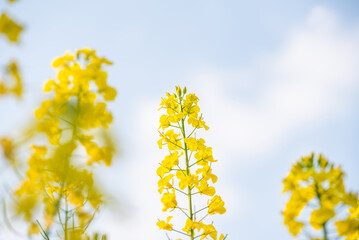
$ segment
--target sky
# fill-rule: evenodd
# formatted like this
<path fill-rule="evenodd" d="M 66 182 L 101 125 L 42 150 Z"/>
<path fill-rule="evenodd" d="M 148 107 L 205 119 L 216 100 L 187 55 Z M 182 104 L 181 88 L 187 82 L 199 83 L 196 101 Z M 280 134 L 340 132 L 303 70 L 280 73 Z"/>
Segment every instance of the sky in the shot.
<path fill-rule="evenodd" d="M 10 46 L 0 38 L 0 65 L 14 57 L 21 62 L 25 85 L 25 95 L 23 101 L 7 98 L 0 99 L 0 135 L 12 134 L 33 115 L 33 111 L 46 96 L 41 91 L 44 81 L 56 75 L 50 66 L 52 60 L 66 51 L 87 47 L 97 49 L 98 53 L 114 62 L 113 66 L 108 67 L 109 81 L 118 91 L 119 95 L 109 106 L 114 116 L 113 129 L 121 151 L 112 168 L 99 167 L 98 176 L 104 187 L 121 202 L 104 209 L 93 227 L 107 233 L 110 239 L 146 240 L 151 239 L 166 239 L 164 232 L 159 231 L 155 224 L 158 218 L 162 217 L 160 197 L 157 191 L 156 169 L 164 154 L 157 146 L 159 118 L 158 105 L 167 92 L 173 92 L 176 85 L 184 86 L 199 97 L 199 105 L 210 130 L 201 135 L 212 148 L 214 156 L 219 162 L 212 168 L 219 178 L 215 188 L 226 204 L 227 213 L 214 218 L 218 231 L 229 234 L 228 239 L 292 239 L 282 221 L 281 213 L 288 198 L 281 193 L 282 181 L 295 161 L 313 151 L 321 153 L 343 168 L 347 174 L 346 183 L 350 189 L 358 191 L 359 174 L 358 149 L 359 137 L 359 67 L 359 1 L 330 1 L 319 0 L 285 1 L 281 0 L 231 1 L 200 0 L 194 1 L 135 0 L 131 1 L 107 0 L 20 1 L 10 7 L 1 0 L 0 7 L 27 26 L 19 46 Z"/>

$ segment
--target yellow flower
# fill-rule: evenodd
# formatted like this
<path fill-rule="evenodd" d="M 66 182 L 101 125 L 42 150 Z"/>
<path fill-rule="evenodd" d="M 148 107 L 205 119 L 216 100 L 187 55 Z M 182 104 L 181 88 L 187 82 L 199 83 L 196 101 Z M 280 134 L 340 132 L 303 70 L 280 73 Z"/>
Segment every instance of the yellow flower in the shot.
<path fill-rule="evenodd" d="M 5 84 L 5 82 L 0 82 L 0 95 L 9 94 L 13 94 L 17 97 L 20 98 L 22 95 L 23 90 L 22 89 L 22 81 L 18 65 L 15 61 L 11 61 L 6 67 L 6 73 L 4 77 L 5 81 L 7 80 L 12 82 L 12 84 Z"/>
<path fill-rule="evenodd" d="M 94 217 L 93 215 L 89 213 L 84 211 L 82 208 L 78 208 L 76 211 L 76 215 L 78 216 L 80 226 L 84 226 L 88 224 L 90 221 L 91 223 L 92 218 Z M 77 206 L 81 206 L 82 205 L 76 204 Z"/>
<path fill-rule="evenodd" d="M 207 165 L 209 161 L 210 162 L 215 162 L 218 160 L 214 160 L 212 153 L 212 148 L 210 147 L 206 147 L 202 149 L 201 149 L 197 152 L 196 152 L 194 156 L 197 160 L 197 164 L 200 165 Z"/>
<path fill-rule="evenodd" d="M 157 170 L 157 175 L 161 178 L 158 182 L 159 193 L 172 189 L 172 193 L 170 192 L 164 193 L 161 201 L 164 205 L 163 211 L 178 209 L 186 215 L 186 222 L 181 233 L 189 235 L 191 239 L 206 239 L 210 238 L 217 240 L 218 233 L 212 224 L 205 224 L 203 221 L 197 222 L 195 217 L 199 216 L 202 220 L 207 216 L 204 210 L 208 208 L 208 214 L 225 213 L 224 203 L 218 195 L 213 197 L 210 202 L 208 200 L 207 206 L 199 207 L 201 210 L 196 212 L 194 206 L 195 199 L 193 196 L 198 193 L 208 198 L 214 195 L 216 191 L 214 187 L 209 185 L 209 181 L 216 182 L 218 177 L 212 173 L 211 164 L 218 161 L 212 157 L 212 148 L 205 145 L 205 140 L 196 136 L 196 130 L 200 128 L 208 129 L 204 121 L 198 105 L 199 99 L 194 93 L 187 94 L 187 89 L 176 86 L 176 90 L 174 94 L 166 93 L 166 98 L 162 98 L 159 110 L 163 109 L 166 112 L 160 117 L 160 121 L 159 129 L 163 129 L 160 133 L 160 138 L 157 143 L 161 150 L 166 144 L 169 153 L 161 163 Z M 177 200 L 175 194 L 175 189 L 179 194 L 183 194 L 188 201 L 189 208 L 185 209 L 177 206 Z M 161 221 L 157 223 L 162 228 L 173 229 L 165 221 Z M 222 240 L 226 238 L 223 234 L 218 238 Z"/>
<path fill-rule="evenodd" d="M 209 181 L 207 180 L 211 179 L 212 183 L 216 183 L 218 179 L 218 177 L 216 175 L 212 174 L 212 170 L 210 166 L 209 165 L 205 165 L 201 168 L 197 169 L 196 174 L 198 175 L 202 174 L 202 179 L 206 181 Z"/>
<path fill-rule="evenodd" d="M 198 128 L 205 128 L 203 129 L 208 130 L 209 128 L 206 124 L 205 126 L 205 122 L 204 122 L 202 117 L 200 116 L 199 118 L 195 118 L 191 117 L 188 118 L 188 124 L 192 125 L 192 127 L 200 129 Z"/>
<path fill-rule="evenodd" d="M 170 216 L 168 217 L 167 218 L 167 222 L 166 222 L 162 220 L 157 222 L 157 226 L 162 230 L 172 231 L 174 229 L 172 228 L 173 226 L 170 222 L 170 221 L 173 217 L 174 216 Z"/>
<path fill-rule="evenodd" d="M 100 147 L 95 143 L 90 141 L 84 144 L 84 145 L 89 156 L 89 159 L 87 160 L 87 164 L 90 165 L 94 163 L 95 162 L 100 163 L 98 162 L 103 161 L 107 167 L 111 165 L 112 157 L 112 149 L 109 147 Z"/>
<path fill-rule="evenodd" d="M 62 131 L 59 127 L 60 121 L 56 119 L 49 119 L 38 123 L 38 131 L 40 132 L 44 132 L 49 138 L 49 142 L 54 145 L 60 144 L 59 143 L 61 136 Z"/>
<path fill-rule="evenodd" d="M 166 145 L 167 144 L 169 150 L 178 150 L 182 149 L 182 143 L 178 137 L 180 136 L 180 134 L 176 134 L 173 129 L 167 131 L 163 134 L 161 133 L 162 138 L 158 141 L 158 145 L 161 150 L 163 145 L 163 143 L 164 141 Z"/>
<path fill-rule="evenodd" d="M 161 166 L 159 167 L 157 171 L 157 175 L 161 177 L 161 179 L 164 175 L 165 174 L 171 171 L 173 167 L 179 164 L 179 160 L 178 160 L 181 155 L 182 157 L 183 152 L 179 155 L 180 154 L 176 151 L 173 152 L 169 154 L 171 155 L 166 156 L 164 160 L 161 162 Z"/>
<path fill-rule="evenodd" d="M 199 187 L 198 185 L 197 187 L 198 191 L 202 194 L 204 194 L 209 196 L 213 196 L 215 193 L 216 192 L 214 187 L 208 185 L 208 184 L 206 180 L 202 180 L 201 179 Z"/>
<path fill-rule="evenodd" d="M 161 195 L 164 189 L 171 189 L 173 186 L 174 185 L 169 183 L 169 182 L 173 177 L 175 175 L 171 174 L 170 174 L 165 177 L 159 180 L 158 183 L 159 190 L 158 190 Z"/>
<path fill-rule="evenodd" d="M 39 234 L 40 232 L 39 228 L 36 223 L 32 222 L 30 225 L 28 232 L 28 233 L 30 236 L 33 235 Z"/>
<path fill-rule="evenodd" d="M 16 210 L 17 214 L 23 214 L 25 219 L 29 222 L 32 218 L 33 212 L 36 207 L 37 203 L 38 196 L 34 195 L 28 195 L 20 198 L 19 201 L 16 206 Z"/>
<path fill-rule="evenodd" d="M 335 214 L 334 210 L 330 209 L 321 208 L 313 211 L 310 217 L 310 223 L 313 227 L 314 229 L 319 230 L 323 228 L 323 226 L 327 221 L 335 216 Z"/>
<path fill-rule="evenodd" d="M 64 56 L 56 58 L 52 63 L 52 67 L 55 68 L 57 68 L 67 66 L 67 64 L 72 62 L 73 60 L 74 62 L 74 55 L 72 54 L 68 51 L 66 51 Z"/>
<path fill-rule="evenodd" d="M 197 151 L 199 149 L 203 149 L 205 148 L 204 144 L 205 142 L 202 138 L 198 139 L 198 140 L 192 137 L 191 138 L 187 138 L 184 140 L 187 145 L 188 149 L 193 152 Z"/>
<path fill-rule="evenodd" d="M 222 214 L 226 212 L 226 209 L 224 207 L 224 203 L 221 198 L 221 197 L 217 195 L 213 197 L 208 204 L 208 214 L 212 215 L 213 214 L 217 213 Z"/>
<path fill-rule="evenodd" d="M 17 42 L 19 41 L 19 37 L 23 29 L 23 27 L 10 18 L 7 14 L 3 13 L 2 14 L 0 17 L 0 34 L 4 34 L 10 42 Z"/>
<path fill-rule="evenodd" d="M 304 223 L 298 221 L 292 220 L 293 221 L 288 221 L 288 223 L 287 223 L 289 231 L 293 236 L 297 236 L 302 229 L 304 225 Z"/>
<path fill-rule="evenodd" d="M 44 91 L 52 94 L 52 98 L 45 100 L 35 112 L 37 120 L 37 134 L 45 133 L 49 142 L 44 146 L 32 146 L 32 153 L 28 159 L 28 168 L 20 187 L 15 192 L 15 197 L 19 203 L 17 209 L 19 215 L 24 215 L 25 220 L 29 222 L 33 219 L 41 219 L 38 215 L 43 212 L 42 222 L 45 229 L 48 233 L 50 228 L 54 227 L 54 231 L 60 235 L 68 233 L 68 239 L 88 239 L 85 231 L 94 214 L 104 202 L 104 195 L 95 186 L 91 164 L 103 162 L 108 167 L 111 163 L 115 149 L 113 144 L 103 128 L 108 128 L 112 120 L 112 114 L 108 111 L 106 102 L 114 100 L 116 93 L 115 89 L 107 85 L 107 73 L 101 68 L 106 64 L 112 64 L 107 59 L 98 57 L 95 50 L 83 49 L 74 54 L 68 52 L 53 61 L 53 67 L 58 70 L 56 78 L 49 79 L 44 86 Z M 73 223 L 71 227 L 63 224 L 62 220 L 70 217 L 65 215 L 70 213 Z M 54 226 L 58 223 L 64 225 L 56 230 Z M 35 231 L 31 224 L 28 232 Z M 66 207 L 66 213 L 62 210 Z M 6 149 L 10 149 L 9 144 Z"/>
<path fill-rule="evenodd" d="M 168 210 L 168 209 L 172 209 L 176 208 L 177 204 L 175 192 L 174 188 L 172 192 L 173 193 L 164 193 L 162 198 L 161 199 L 162 204 L 163 202 L 164 208 L 161 210 L 164 212 Z"/>
<path fill-rule="evenodd" d="M 0 141 L 0 145 L 2 148 L 4 157 L 12 164 L 16 163 L 15 162 L 14 149 L 14 144 L 12 140 L 8 138 L 1 138 Z"/>
<path fill-rule="evenodd" d="M 349 219 L 338 221 L 335 224 L 337 228 L 338 231 L 338 235 L 348 237 L 345 239 L 352 239 L 354 240 L 359 238 L 359 220 L 357 219 L 353 219 L 347 218 Z"/>
<path fill-rule="evenodd" d="M 189 174 L 189 175 L 184 171 L 177 171 L 176 174 L 177 179 L 179 179 L 179 188 L 183 190 L 183 189 L 188 188 L 186 187 L 192 188 L 198 184 L 198 176 Z"/>
<path fill-rule="evenodd" d="M 191 232 L 191 230 L 197 230 L 199 232 L 202 228 L 203 224 L 201 222 L 197 222 L 194 220 L 193 222 L 192 220 L 188 218 L 186 221 L 185 227 L 182 230 L 186 232 L 188 234 L 192 233 Z"/>
<path fill-rule="evenodd" d="M 340 167 L 336 167 L 320 154 L 316 159 L 312 152 L 310 155 L 303 157 L 293 165 L 291 170 L 287 177 L 283 181 L 284 185 L 283 192 L 289 192 L 291 195 L 282 214 L 284 218 L 284 223 L 288 228 L 291 234 L 295 236 L 299 234 L 305 225 L 304 222 L 297 220 L 302 210 L 309 205 L 315 200 L 319 204 L 319 208 L 312 210 L 309 220 L 310 225 L 305 226 L 310 227 L 310 226 L 316 230 L 324 229 L 323 232 L 328 232 L 326 223 L 335 218 L 336 214 L 335 208 L 340 204 L 352 206 L 357 201 L 357 196 L 346 192 L 343 180 L 344 174 Z M 344 232 L 347 227 L 346 222 L 340 221 L 337 224 L 339 235 Z"/>
<path fill-rule="evenodd" d="M 159 123 L 160 121 L 160 127 L 158 127 L 163 129 L 161 130 L 163 130 L 169 127 L 171 123 L 170 119 L 168 115 L 162 115 L 160 118 Z"/>
<path fill-rule="evenodd" d="M 200 240 L 207 238 L 207 236 L 210 236 L 213 240 L 217 240 L 217 233 L 218 235 L 217 231 L 213 225 L 211 224 L 205 225 L 207 224 L 202 224 L 203 231 Z"/>

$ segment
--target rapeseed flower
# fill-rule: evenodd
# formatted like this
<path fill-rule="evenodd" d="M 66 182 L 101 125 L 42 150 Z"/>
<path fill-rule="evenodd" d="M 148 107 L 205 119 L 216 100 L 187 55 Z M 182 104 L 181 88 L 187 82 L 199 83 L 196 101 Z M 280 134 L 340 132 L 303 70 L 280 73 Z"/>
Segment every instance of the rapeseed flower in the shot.
<path fill-rule="evenodd" d="M 161 161 L 156 174 L 161 178 L 158 182 L 158 192 L 162 194 L 163 212 L 172 211 L 176 209 L 180 210 L 186 217 L 186 221 L 181 231 L 174 228 L 173 224 L 169 223 L 173 216 L 168 216 L 167 221 L 159 220 L 157 223 L 160 229 L 170 231 L 179 232 L 187 236 L 192 240 L 198 237 L 202 239 L 222 240 L 226 238 L 222 233 L 219 237 L 217 231 L 213 225 L 204 223 L 205 218 L 209 215 L 216 214 L 222 214 L 226 212 L 223 201 L 219 195 L 212 197 L 216 192 L 213 185 L 217 180 L 217 176 L 212 173 L 212 164 L 218 161 L 213 158 L 212 152 L 212 148 L 205 145 L 205 140 L 196 136 L 198 129 L 208 130 L 209 129 L 204 120 L 198 105 L 199 99 L 194 93 L 186 94 L 186 88 L 176 87 L 176 92 L 172 94 L 166 92 L 166 97 L 161 99 L 160 109 L 164 109 L 165 113 L 160 118 L 160 123 L 159 130 L 160 138 L 157 143 L 161 150 L 165 145 L 170 153 Z M 209 197 L 206 206 L 200 206 L 200 210 L 196 211 L 196 205 L 194 197 L 197 194 Z M 180 194 L 188 198 L 188 208 L 184 208 L 182 202 L 178 202 L 176 194 Z M 207 213 L 202 211 L 207 209 Z"/>
<path fill-rule="evenodd" d="M 113 64 L 106 59 L 97 56 L 96 51 L 85 48 L 74 53 L 66 52 L 65 55 L 54 60 L 52 65 L 58 71 L 56 78 L 48 80 L 44 86 L 44 92 L 53 94 L 51 98 L 44 101 L 35 112 L 37 120 L 37 136 L 46 136 L 47 142 L 41 144 L 33 144 L 30 148 L 32 153 L 28 159 L 28 168 L 22 182 L 14 193 L 17 200 L 16 209 L 17 214 L 23 216 L 25 221 L 29 223 L 29 234 L 33 235 L 40 234 L 46 238 L 57 221 L 62 225 L 56 230 L 64 240 L 77 239 L 91 239 L 85 232 L 99 208 L 104 203 L 103 194 L 97 189 L 93 175 L 93 165 L 104 163 L 107 167 L 111 165 L 114 152 L 114 145 L 107 137 L 104 142 L 99 134 L 107 129 L 112 121 L 112 114 L 108 111 L 106 103 L 115 99 L 116 90 L 107 84 L 107 73 L 103 70 L 103 66 Z M 13 156 L 11 152 L 12 146 L 9 140 L 2 140 L 5 155 L 9 158 Z M 42 220 L 38 215 L 42 212 Z"/>
<path fill-rule="evenodd" d="M 293 165 L 291 171 L 283 181 L 284 186 L 283 193 L 290 193 L 290 197 L 283 212 L 284 222 L 292 236 L 297 236 L 305 232 L 306 236 L 310 236 L 313 239 L 320 239 L 329 240 L 333 233 L 329 233 L 329 228 L 337 227 L 337 233 L 341 236 L 348 236 L 348 239 L 358 239 L 349 237 L 355 236 L 358 229 L 350 216 L 345 220 L 337 220 L 341 216 L 338 207 L 340 206 L 352 209 L 357 206 L 358 195 L 346 191 L 343 179 L 345 174 L 340 167 L 329 162 L 326 158 L 319 154 L 317 158 L 313 154 L 303 157 Z M 301 216 L 301 212 L 305 209 L 310 211 L 309 221 L 305 221 Z M 321 232 L 320 238 L 316 238 L 309 235 L 310 229 Z"/>
<path fill-rule="evenodd" d="M 4 76 L 1 78 L 0 76 L 0 96 L 5 95 L 12 94 L 19 98 L 21 97 L 23 92 L 22 81 L 19 69 L 17 62 L 13 61 L 11 61 L 6 67 Z"/>
<path fill-rule="evenodd" d="M 19 41 L 19 39 L 20 35 L 23 30 L 23 27 L 16 22 L 5 13 L 2 13 L 0 16 L 0 34 L 1 34 L 5 35 L 8 40 L 13 43 L 15 43 Z"/>

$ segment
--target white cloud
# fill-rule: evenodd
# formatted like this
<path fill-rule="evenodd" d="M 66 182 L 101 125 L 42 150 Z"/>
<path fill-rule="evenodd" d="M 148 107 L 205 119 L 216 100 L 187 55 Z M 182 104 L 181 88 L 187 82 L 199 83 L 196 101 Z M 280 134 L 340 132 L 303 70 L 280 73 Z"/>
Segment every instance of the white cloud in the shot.
<path fill-rule="evenodd" d="M 212 141 L 223 157 L 228 154 L 257 156 L 275 150 L 279 145 L 291 133 L 303 127 L 314 124 L 345 112 L 350 104 L 350 100 L 354 93 L 358 91 L 358 83 L 359 71 L 356 65 L 359 61 L 359 29 L 344 30 L 332 12 L 318 6 L 313 10 L 305 24 L 291 31 L 287 39 L 278 51 L 254 64 L 249 70 L 231 74 L 204 70 L 195 77 L 203 111 L 211 114 L 206 116 L 212 127 Z M 226 83 L 220 80 L 228 78 L 228 76 L 247 76 L 246 81 L 251 80 L 256 89 L 253 93 L 258 95 L 255 101 L 238 100 L 227 96 L 223 87 Z M 236 82 L 233 78 L 230 82 Z M 249 86 L 248 83 L 242 85 Z"/>

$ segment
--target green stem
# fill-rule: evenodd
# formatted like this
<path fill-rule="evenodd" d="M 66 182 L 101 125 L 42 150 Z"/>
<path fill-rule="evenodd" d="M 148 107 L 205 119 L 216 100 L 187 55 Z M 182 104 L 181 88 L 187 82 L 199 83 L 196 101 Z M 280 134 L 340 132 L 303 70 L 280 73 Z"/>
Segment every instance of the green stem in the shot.
<path fill-rule="evenodd" d="M 321 193 L 319 192 L 319 188 L 318 183 L 315 182 L 315 190 L 317 197 L 319 201 L 320 207 L 322 207 L 322 201 L 321 197 L 322 197 Z M 324 240 L 329 240 L 327 226 L 326 227 L 327 222 L 324 222 L 323 225 L 323 230 Z"/>
<path fill-rule="evenodd" d="M 68 207 L 67 196 L 65 196 L 65 208 L 66 206 L 65 213 L 65 220 L 64 235 L 64 240 L 67 240 L 68 238 L 67 234 L 68 230 Z"/>
<path fill-rule="evenodd" d="M 328 236 L 328 232 L 326 226 L 327 222 L 326 221 L 323 225 L 323 228 L 324 240 L 329 240 Z"/>
<path fill-rule="evenodd" d="M 186 137 L 185 132 L 184 119 L 181 120 L 181 125 L 184 144 L 185 147 L 184 147 L 186 162 L 186 170 L 187 176 L 190 175 L 190 168 L 189 163 L 188 150 L 187 145 L 184 140 Z M 192 200 L 192 195 L 190 186 L 188 186 L 188 191 L 189 209 L 189 216 L 192 222 L 194 220 L 193 217 Z M 192 228 L 190 231 L 190 239 L 193 240 L 194 238 L 194 231 Z M 182 107 L 181 105 L 181 109 L 182 111 Z"/>

